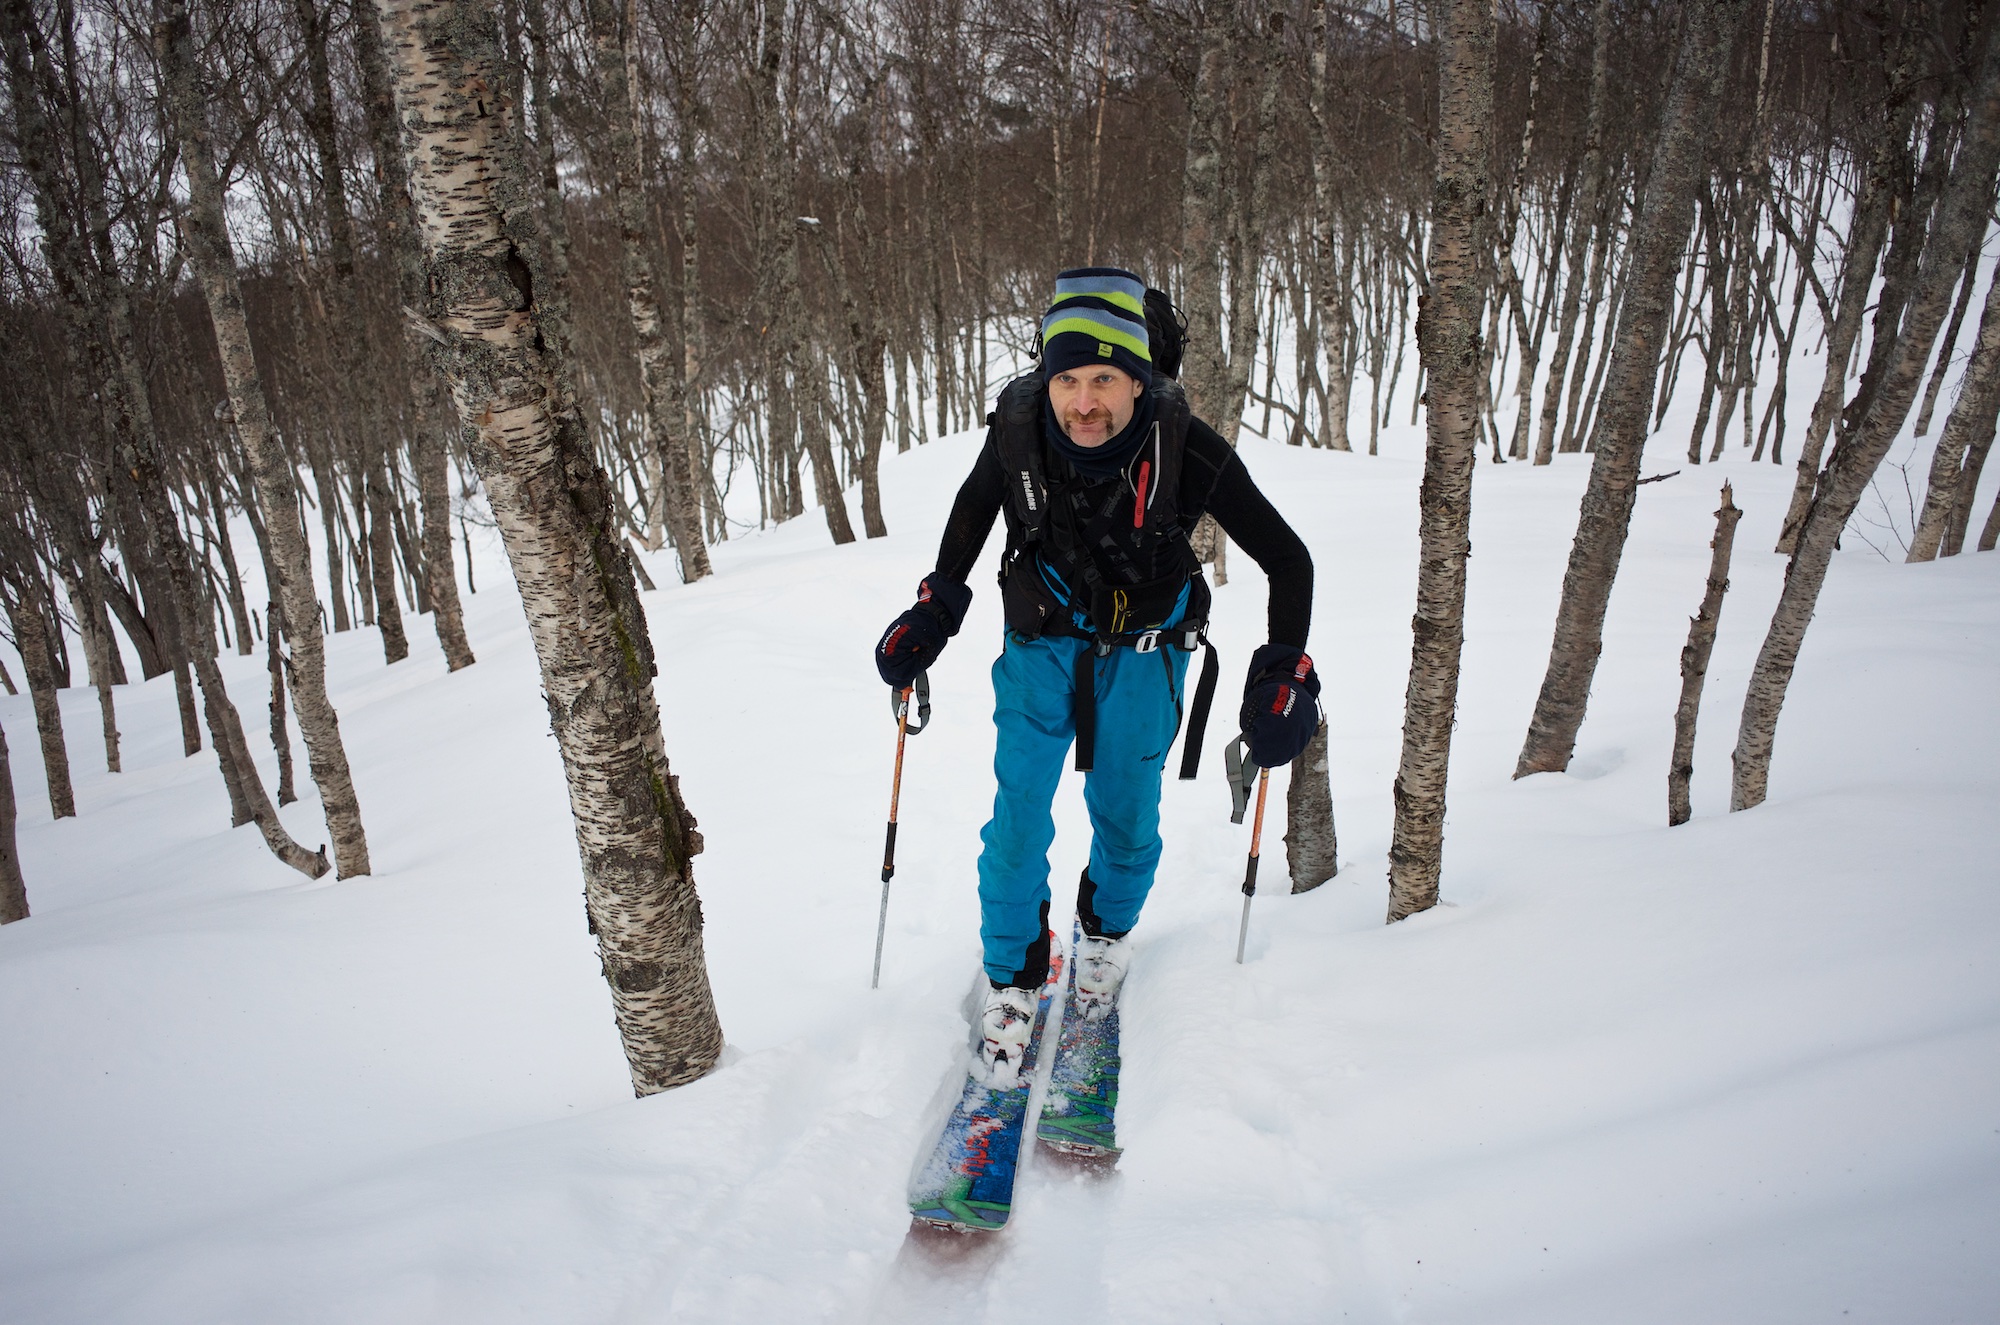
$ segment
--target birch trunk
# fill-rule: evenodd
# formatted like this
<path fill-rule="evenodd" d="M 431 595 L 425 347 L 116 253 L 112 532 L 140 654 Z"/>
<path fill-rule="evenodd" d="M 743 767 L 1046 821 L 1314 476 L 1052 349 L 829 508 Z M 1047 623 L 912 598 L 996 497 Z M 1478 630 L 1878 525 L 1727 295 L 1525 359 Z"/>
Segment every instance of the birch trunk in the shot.
<path fill-rule="evenodd" d="M 288 674 L 312 776 L 320 792 L 338 879 L 371 873 L 370 855 L 337 716 L 326 689 L 324 641 L 311 577 L 310 558 L 291 459 L 274 430 L 254 355 L 199 86 L 186 11 L 181 0 L 169 0 L 168 17 L 157 38 L 167 85 L 167 98 L 190 188 L 190 209 L 185 222 L 189 245 L 214 330 L 237 432 L 247 455 L 276 580 L 274 596 L 283 607 L 284 634 L 290 648 Z"/>
<path fill-rule="evenodd" d="M 1933 455 L 1924 504 L 1915 528 L 1906 562 L 1930 561 L 1938 555 L 1959 502 L 1968 454 L 1982 439 L 1989 447 L 2000 415 L 2000 278 L 1989 282 L 1977 338 L 1964 372 L 1959 393 Z M 1969 286 L 1976 274 L 1976 262 L 1968 264 L 1965 279 Z"/>
<path fill-rule="evenodd" d="M 588 11 L 596 53 L 596 77 L 610 131 L 604 147 L 611 169 L 614 211 L 618 226 L 626 309 L 632 326 L 640 376 L 646 450 L 649 470 L 657 458 L 665 521 L 676 547 L 683 583 L 693 583 L 711 573 L 695 494 L 688 489 L 687 439 L 679 434 L 678 400 L 682 369 L 671 350 L 650 250 L 651 236 L 636 120 L 637 108 L 628 75 L 634 52 L 629 9 L 610 0 L 589 0 Z"/>
<path fill-rule="evenodd" d="M 88 679 L 98 695 L 107 772 L 121 772 L 120 735 L 116 723 L 116 711 L 113 687 L 117 683 L 116 648 L 101 601 L 89 595 L 79 578 L 65 571 L 65 584 L 84 644 Z"/>
<path fill-rule="evenodd" d="M 30 912 L 24 878 L 20 866 L 17 842 L 17 807 L 11 771 L 11 762 L 4 732 L 0 729 L 0 926 L 29 918 Z"/>
<path fill-rule="evenodd" d="M 48 618 L 32 589 L 18 589 L 8 595 L 7 608 L 32 701 L 52 815 L 56 820 L 77 815 L 55 678 L 51 662 Z"/>
<path fill-rule="evenodd" d="M 1220 431 L 1226 422 L 1221 416 L 1227 368 L 1222 323 L 1222 258 L 1225 245 L 1224 204 L 1224 148 L 1216 128 L 1223 118 L 1219 95 L 1229 75 L 1233 6 L 1224 5 L 1202 30 L 1200 51 L 1189 104 L 1188 135 L 1183 185 L 1181 251 L 1182 307 L 1188 319 L 1189 331 L 1181 378 L 1193 408 Z"/>
<path fill-rule="evenodd" d="M 413 425 L 412 449 L 422 511 L 422 540 L 433 625 L 449 671 L 457 671 L 476 662 L 466 635 L 453 562 L 447 444 L 442 430 L 458 427 L 430 359 L 428 338 L 406 320 L 403 361 Z M 422 253 L 410 198 L 378 24 L 371 10 L 364 6 L 356 13 L 355 46 L 369 133 L 379 182 L 378 212 L 382 243 L 395 259 L 401 303 L 412 308 L 422 296 Z"/>
<path fill-rule="evenodd" d="M 1328 367 L 1327 387 L 1322 393 L 1321 445 L 1343 451 L 1351 450 L 1348 421 L 1352 383 L 1349 344 L 1352 332 L 1354 237 L 1348 234 L 1336 258 L 1337 215 L 1334 140 L 1330 101 L 1333 60 L 1328 49 L 1331 38 L 1323 0 L 1315 0 L 1311 10 L 1311 87 L 1308 105 L 1312 127 L 1313 213 L 1310 255 L 1313 299 L 1320 336 L 1319 350 L 1325 354 Z M 1310 345 L 1302 332 L 1298 344 L 1303 348 Z M 1303 415 L 1304 395 L 1299 403 Z"/>
<path fill-rule="evenodd" d="M 1540 466 L 1551 463 L 1555 452 L 1556 432 L 1582 300 L 1585 266 L 1591 235 L 1599 214 L 1603 151 L 1602 145 L 1613 0 L 1597 0 L 1593 28 L 1592 72 L 1586 114 L 1585 153 L 1580 171 L 1581 187 L 1564 262 L 1565 278 L 1557 334 L 1544 395 L 1540 425 L 1533 463 Z"/>
<path fill-rule="evenodd" d="M 593 453 L 584 421 L 556 379 L 563 366 L 540 333 L 536 293 L 540 252 L 535 197 L 504 102 L 497 23 L 479 0 L 377 0 L 429 272 L 424 314 L 442 339 L 440 361 L 463 419 L 518 583 L 575 816 L 587 907 L 637 1094 L 649 1094 L 700 1077 L 719 1060 L 722 1044 L 702 953 L 700 906 L 690 866 L 702 843 L 668 766 L 652 684 L 654 657 L 627 554 L 611 519 L 615 497 Z"/>
<path fill-rule="evenodd" d="M 366 504 L 368 557 L 376 620 L 382 639 L 385 663 L 391 665 L 408 657 L 408 643 L 397 592 L 388 468 L 394 462 L 388 447 L 376 441 L 365 441 L 360 449 L 364 455 L 363 498 Z"/>
<path fill-rule="evenodd" d="M 1788 556 L 1795 551 L 1797 536 L 1812 502 L 1826 442 L 1841 408 L 1848 365 L 1856 348 L 1892 213 L 1900 202 L 1898 177 L 1905 162 L 1905 143 L 1916 107 L 1910 90 L 1915 82 L 1908 42 L 1901 44 L 1887 77 L 1891 90 L 1889 113 L 1877 122 L 1877 133 L 1855 204 L 1843 263 L 1835 317 L 1827 335 L 1827 363 L 1797 463 L 1794 489 L 1775 550 Z"/>
<path fill-rule="evenodd" d="M 718 539 L 727 538 L 727 521 L 718 501 L 710 501 L 712 463 L 705 443 L 700 391 L 704 346 L 699 257 L 700 245 L 696 122 L 700 116 L 698 30 L 701 0 L 678 0 L 675 9 L 679 81 L 676 106 L 677 175 L 681 264 L 678 304 L 682 353 L 676 397 L 681 405 L 684 444 L 678 454 L 684 465 L 683 485 L 692 505 L 698 497 L 707 508 L 712 529 Z"/>
<path fill-rule="evenodd" d="M 1675 737 L 1668 780 L 1669 826 L 1679 826 L 1691 818 L 1690 787 L 1699 706 L 1729 579 L 1734 530 L 1743 512 L 1734 506 L 1729 482 L 1722 486 L 1722 505 L 1716 512 L 1716 532 L 1711 542 L 1712 556 L 1704 597 L 1690 628 L 1688 640 L 1681 653 L 1682 688 L 1675 718 Z"/>
<path fill-rule="evenodd" d="M 1749 681 L 1734 759 L 1732 810 L 1753 808 L 1766 798 L 1777 719 L 1838 538 L 1910 411 L 1966 253 L 1985 230 L 1996 169 L 2000 169 L 2000 44 L 1981 32 L 1985 48 L 1969 100 L 1966 127 L 1939 207 L 1934 229 L 1925 242 L 1899 334 L 1865 379 L 1806 515 L 1773 618 Z"/>
<path fill-rule="evenodd" d="M 1996 494 L 1996 499 L 1990 511 L 1977 544 L 1977 551 L 1990 551 L 1995 549 L 1996 541 L 2000 541 L 2000 494 Z"/>
<path fill-rule="evenodd" d="M 1490 0 L 1451 0 L 1440 4 L 1439 102 L 1428 287 L 1418 318 L 1418 343 L 1428 382 L 1426 467 L 1420 498 L 1420 553 L 1413 641 L 1390 852 L 1388 921 L 1393 922 L 1436 905 L 1439 891 L 1446 786 L 1462 651 L 1472 483 L 1483 397 L 1481 327 L 1485 289 L 1481 258 L 1486 249 L 1496 16 Z"/>
<path fill-rule="evenodd" d="M 1978 276 L 1980 252 L 1976 250 L 1967 256 L 1958 295 L 1944 332 L 1942 344 L 1923 396 L 1913 431 L 1918 438 L 1927 435 L 1946 372 L 1951 365 L 1956 345 Z"/>
<path fill-rule="evenodd" d="M 1564 582 L 1548 667 L 1514 777 L 1567 768 L 1584 715 L 1602 643 L 1603 621 L 1628 530 L 1647 430 L 1647 417 L 1678 264 L 1692 225 L 1697 180 L 1705 167 L 1711 107 L 1720 93 L 1743 0 L 1689 0 L 1678 61 L 1645 192 L 1598 424 L 1594 430 L 1597 447 Z"/>
<path fill-rule="evenodd" d="M 1983 469 L 1994 440 L 1994 428 L 1990 425 L 1975 435 L 1960 473 L 1956 491 L 1947 518 L 1939 555 L 1957 556 L 1962 550 Z"/>
<path fill-rule="evenodd" d="M 1337 835 L 1330 791 L 1328 726 L 1323 717 L 1304 751 L 1293 761 L 1287 795 L 1287 826 L 1284 841 L 1293 894 L 1309 892 L 1337 874 Z"/>

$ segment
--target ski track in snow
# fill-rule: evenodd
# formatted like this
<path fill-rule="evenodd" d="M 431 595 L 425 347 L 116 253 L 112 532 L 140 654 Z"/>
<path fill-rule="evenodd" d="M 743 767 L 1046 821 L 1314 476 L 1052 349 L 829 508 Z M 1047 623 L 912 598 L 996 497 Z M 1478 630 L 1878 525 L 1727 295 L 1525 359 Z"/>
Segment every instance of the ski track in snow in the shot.
<path fill-rule="evenodd" d="M 412 658 L 385 670 L 371 629 L 330 639 L 330 675 L 379 874 L 366 880 L 301 882 L 228 818 L 211 758 L 181 759 L 170 678 L 119 691 L 126 774 L 100 771 L 93 693 L 63 693 L 80 817 L 50 823 L 28 697 L 3 698 L 34 919 L 0 935 L 0 1320 L 11 1322 L 1014 1322 L 1048 1312 L 1114 1322 L 1939 1322 L 1989 1320 L 2000 1297 L 2000 898 L 1994 886 L 2000 556 L 1892 566 L 1857 543 L 1837 559 L 1782 719 L 1768 805 L 1725 814 L 1736 712 L 1783 573 L 1772 546 L 1792 467 L 1684 464 L 1678 406 L 1645 469 L 1683 474 L 1641 490 L 1587 724 L 1570 774 L 1508 779 L 1540 678 L 1586 464 L 1480 466 L 1442 907 L 1391 928 L 1380 923 L 1412 596 L 1420 433 L 1392 428 L 1377 459 L 1243 441 L 1251 470 L 1306 537 L 1319 566 L 1312 651 L 1325 679 L 1342 871 L 1314 894 L 1285 896 L 1281 774 L 1245 966 L 1232 963 L 1247 826 L 1229 826 L 1219 766 L 1242 666 L 1263 633 L 1263 578 L 1237 549 L 1215 606 L 1225 671 L 1200 782 L 1166 787 L 1167 852 L 1125 989 L 1119 1169 L 1103 1176 L 1029 1154 L 1008 1230 L 984 1240 L 911 1236 L 902 1196 L 967 1035 L 962 999 L 977 958 L 973 863 L 991 795 L 988 667 L 1000 627 L 990 542 L 970 622 L 935 671 L 935 729 L 910 741 L 881 991 L 867 989 L 894 729 L 866 653 L 922 575 L 978 439 L 962 434 L 884 461 L 888 539 L 832 549 L 818 514 L 716 547 L 717 577 L 683 588 L 660 553 L 647 596 L 669 751 L 709 847 L 696 863 L 727 1058 L 707 1080 L 634 1102 L 581 912 L 574 838 L 526 635 L 496 541 L 482 543 L 467 618 L 478 666 L 447 676 L 425 619 L 411 618 Z M 1699 601 L 1721 478 L 1746 512 L 1705 700 L 1689 826 L 1664 828 L 1664 782 L 1686 619 Z M 1052 871 L 1059 928 L 1088 844 L 1075 775 L 1060 790 Z M 254 745 L 265 745 L 263 659 L 224 664 Z M 324 834 L 295 733 L 304 799 L 283 814 L 309 845 Z"/>

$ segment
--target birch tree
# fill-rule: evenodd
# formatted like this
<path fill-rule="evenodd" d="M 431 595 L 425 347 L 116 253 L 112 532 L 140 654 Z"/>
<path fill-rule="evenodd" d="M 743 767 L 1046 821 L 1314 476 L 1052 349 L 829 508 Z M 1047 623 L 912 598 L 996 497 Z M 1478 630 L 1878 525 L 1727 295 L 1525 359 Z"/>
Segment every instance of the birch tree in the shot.
<path fill-rule="evenodd" d="M 156 38 L 168 105 L 189 184 L 190 204 L 183 227 L 216 339 L 235 427 L 255 477 L 255 488 L 289 652 L 284 661 L 310 769 L 320 793 L 339 879 L 372 873 L 368 846 L 337 714 L 326 689 L 324 643 L 292 463 L 274 429 L 256 361 L 224 208 L 224 198 L 201 92 L 190 21 L 183 0 L 166 0 Z M 269 627 L 275 639 L 280 624 L 274 620 Z"/>
<path fill-rule="evenodd" d="M 1487 243 L 1495 20 L 1491 0 L 1451 0 L 1440 8 L 1438 125 L 1431 219 L 1428 295 L 1418 315 L 1418 342 L 1428 382 L 1425 474 L 1420 494 L 1417 596 L 1390 852 L 1388 921 L 1393 922 L 1436 905 L 1441 873 L 1445 796 L 1462 650 L 1473 472 L 1485 389 L 1481 332 L 1486 284 L 1481 262 Z"/>
<path fill-rule="evenodd" d="M 589 19 L 597 58 L 596 71 L 610 130 L 603 150 L 608 158 L 619 237 L 625 295 L 639 362 L 645 435 L 643 443 L 660 479 L 665 518 L 679 556 L 682 582 L 695 582 L 711 573 L 695 494 L 687 490 L 688 467 L 683 457 L 693 440 L 677 428 L 682 366 L 673 360 L 650 250 L 651 234 L 636 120 L 637 111 L 629 71 L 636 59 L 630 9 L 611 0 L 588 0 Z"/>
<path fill-rule="evenodd" d="M 560 367 L 538 332 L 537 285 L 544 279 L 534 211 L 537 199 L 516 134 L 494 14 L 477 0 L 377 0 L 429 274 L 427 303 L 418 311 L 440 342 L 440 361 L 477 460 L 522 598 L 568 786 L 581 857 L 586 902 L 636 1093 L 649 1094 L 700 1077 L 719 1060 L 722 1044 L 702 952 L 701 913 L 690 864 L 702 843 L 668 766 L 652 684 L 654 657 L 626 548 L 611 522 L 612 495 L 579 412 L 555 379 Z"/>

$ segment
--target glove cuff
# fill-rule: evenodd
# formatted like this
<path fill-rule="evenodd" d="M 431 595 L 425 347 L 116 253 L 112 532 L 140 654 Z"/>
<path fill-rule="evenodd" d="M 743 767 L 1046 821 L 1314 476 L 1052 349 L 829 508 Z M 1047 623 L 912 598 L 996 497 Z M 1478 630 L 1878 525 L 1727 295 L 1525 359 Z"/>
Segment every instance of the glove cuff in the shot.
<path fill-rule="evenodd" d="M 1245 689 L 1246 693 L 1267 682 L 1287 682 L 1295 684 L 1317 699 L 1320 691 L 1320 680 L 1310 657 L 1303 650 L 1289 645 L 1268 643 L 1254 652 L 1250 661 Z"/>
<path fill-rule="evenodd" d="M 934 573 L 920 581 L 916 604 L 936 618 L 946 637 L 956 636 L 972 600 L 974 592 L 967 586 Z"/>

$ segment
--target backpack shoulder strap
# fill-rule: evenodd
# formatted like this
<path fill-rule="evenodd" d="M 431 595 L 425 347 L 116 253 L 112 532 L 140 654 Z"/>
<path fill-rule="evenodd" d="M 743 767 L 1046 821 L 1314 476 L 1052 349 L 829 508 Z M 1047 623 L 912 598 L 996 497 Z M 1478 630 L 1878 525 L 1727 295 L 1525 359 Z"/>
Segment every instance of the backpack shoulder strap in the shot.
<path fill-rule="evenodd" d="M 1008 476 L 1007 501 L 1020 526 L 1024 544 L 1038 544 L 1048 515 L 1048 486 L 1041 457 L 1040 414 L 1044 386 L 1039 374 L 1027 374 L 1012 380 L 1001 390 L 993 418 L 1000 461 Z"/>
<path fill-rule="evenodd" d="M 1152 391 L 1160 438 L 1158 472 L 1154 478 L 1157 494 L 1155 508 L 1160 514 L 1162 524 L 1177 523 L 1180 515 L 1178 499 L 1185 447 L 1191 413 L 1184 391 L 1179 381 L 1157 376 Z"/>

